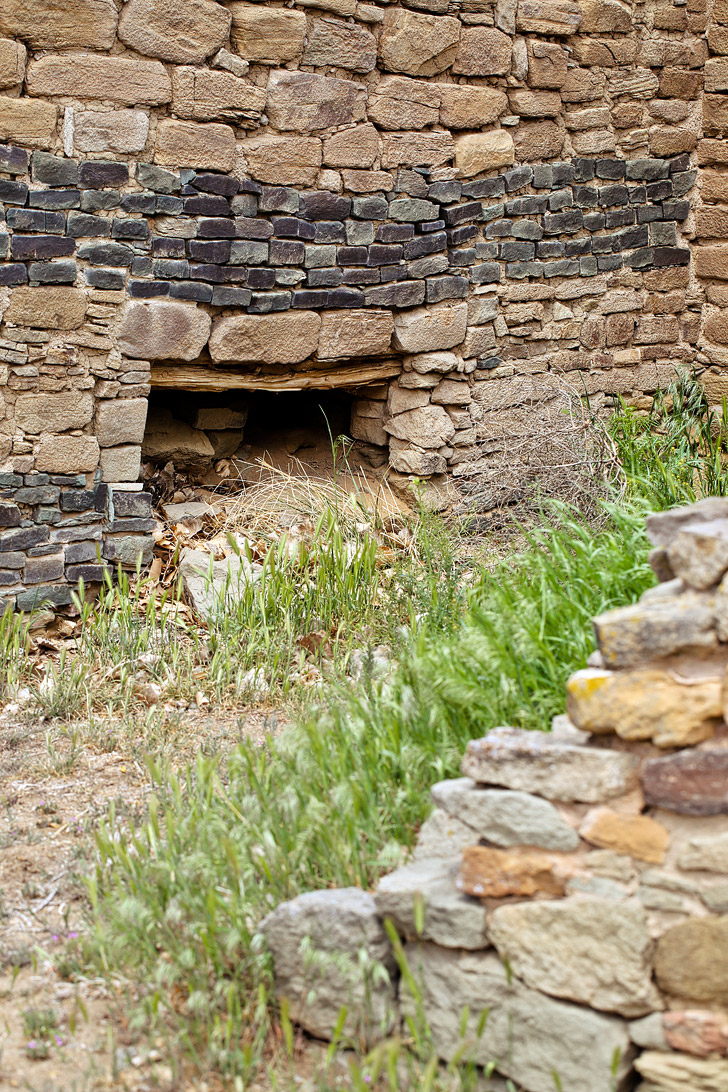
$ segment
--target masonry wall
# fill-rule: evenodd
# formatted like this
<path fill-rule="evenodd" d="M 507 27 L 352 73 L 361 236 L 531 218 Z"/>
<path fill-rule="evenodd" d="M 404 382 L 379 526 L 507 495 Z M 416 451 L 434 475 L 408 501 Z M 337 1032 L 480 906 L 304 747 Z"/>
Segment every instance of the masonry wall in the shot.
<path fill-rule="evenodd" d="M 601 406 L 616 394 L 643 408 L 681 365 L 698 364 L 714 401 L 723 391 L 726 224 L 723 143 L 728 11 L 716 4 L 709 20 L 705 2 L 628 4 L 617 0 L 422 0 L 404 5 L 336 0 L 280 6 L 236 0 L 4 0 L 0 9 L 0 448 L 3 519 L 0 572 L 4 596 L 26 606 L 43 591 L 63 601 L 84 563 L 99 577 L 99 560 L 133 564 L 147 530 L 148 502 L 134 493 L 149 385 L 201 389 L 232 372 L 254 385 L 267 375 L 294 385 L 367 387 L 355 405 L 351 432 L 361 442 L 388 448 L 394 480 L 424 475 L 437 487 L 476 455 L 479 442 L 508 427 L 509 413 L 567 382 Z M 126 500 L 111 511 L 108 497 L 122 492 Z"/>

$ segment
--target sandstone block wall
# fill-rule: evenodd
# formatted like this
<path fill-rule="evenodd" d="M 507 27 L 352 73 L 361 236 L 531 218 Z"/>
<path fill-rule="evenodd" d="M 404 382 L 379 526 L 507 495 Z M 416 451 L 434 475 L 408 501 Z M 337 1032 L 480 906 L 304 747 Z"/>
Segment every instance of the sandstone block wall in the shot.
<path fill-rule="evenodd" d="M 280 906 L 262 924 L 275 964 L 277 993 L 289 999 L 291 1014 L 313 1035 L 331 1038 L 342 1006 L 348 1006 L 347 1032 L 374 1042 L 397 1030 L 403 1017 L 417 1017 L 418 1007 L 406 983 L 367 974 L 363 951 L 391 972 L 394 962 L 382 921 L 388 917 L 399 932 L 434 1048 L 444 1062 L 466 1055 L 497 1074 L 483 1088 L 505 1092 L 507 1077 L 523 1092 L 623 1092 L 713 1092 L 728 1085 L 728 617 L 728 501 L 713 499 L 648 518 L 654 565 L 663 580 L 637 603 L 594 619 L 599 651 L 568 681 L 568 716 L 556 717 L 551 734 L 499 727 L 468 745 L 460 777 L 432 787 L 433 812 L 420 830 L 412 861 L 380 881 L 373 895 L 357 890 L 312 892 Z M 311 943 L 321 954 L 317 964 L 306 954 Z"/>
<path fill-rule="evenodd" d="M 108 401 L 143 401 L 150 386 L 224 390 L 224 372 L 258 381 L 269 374 L 290 385 L 360 387 L 350 429 L 356 439 L 388 448 L 393 474 L 431 477 L 436 485 L 473 457 L 478 441 L 564 378 L 600 406 L 618 394 L 640 407 L 683 366 L 698 364 L 713 402 L 722 398 L 728 239 L 723 133 L 728 122 L 724 13 L 720 3 L 604 0 L 415 0 L 404 3 L 298 0 L 290 6 L 232 0 L 3 0 L 0 19 L 0 464 L 12 478 L 34 472 L 42 441 L 60 449 L 76 431 L 100 444 L 97 464 L 65 458 L 66 476 L 85 474 L 87 488 L 133 481 L 138 429 L 126 409 L 115 433 L 103 423 L 118 416 Z M 16 409 L 19 393 L 70 394 L 86 379 L 93 414 L 79 425 L 48 408 L 28 426 Z M 1 566 L 8 600 L 27 591 L 24 569 Z M 40 520 L 38 507 L 12 494 L 4 488 L 24 527 Z M 70 348 L 79 358 L 63 372 L 55 360 Z"/>

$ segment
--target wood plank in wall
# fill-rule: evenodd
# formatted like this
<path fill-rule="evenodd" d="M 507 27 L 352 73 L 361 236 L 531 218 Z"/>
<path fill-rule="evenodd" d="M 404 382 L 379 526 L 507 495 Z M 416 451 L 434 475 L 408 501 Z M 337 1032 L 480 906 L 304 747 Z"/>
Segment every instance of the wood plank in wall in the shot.
<path fill-rule="evenodd" d="M 151 371 L 151 385 L 153 389 L 222 392 L 232 390 L 263 390 L 277 392 L 358 388 L 399 374 L 402 370 L 401 361 L 384 361 L 361 365 L 347 365 L 304 373 L 283 375 L 255 374 L 232 371 L 223 371 L 196 365 L 153 364 Z"/>

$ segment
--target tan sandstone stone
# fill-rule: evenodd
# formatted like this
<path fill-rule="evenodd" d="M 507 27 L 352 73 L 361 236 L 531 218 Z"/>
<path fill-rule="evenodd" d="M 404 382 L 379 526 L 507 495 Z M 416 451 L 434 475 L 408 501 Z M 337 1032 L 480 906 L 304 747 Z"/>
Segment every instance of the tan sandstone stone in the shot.
<path fill-rule="evenodd" d="M 317 357 L 324 359 L 355 357 L 378 356 L 389 352 L 394 323 L 393 315 L 390 311 L 369 309 L 363 310 L 354 310 L 322 312 Z"/>
<path fill-rule="evenodd" d="M 256 3 L 236 2 L 230 5 L 232 16 L 231 40 L 236 52 L 252 63 L 281 64 L 301 57 L 306 33 L 306 19 L 304 13 L 280 8 L 270 8 Z"/>
<path fill-rule="evenodd" d="M 667 747 L 692 745 L 714 736 L 717 720 L 722 714 L 723 673 L 717 668 L 714 677 L 681 677 L 678 664 L 674 670 L 652 667 L 614 673 L 596 668 L 589 668 L 576 672 L 567 682 L 568 714 L 575 725 L 583 730 L 599 734 L 615 732 L 622 738 L 630 740 L 653 740 L 658 746 Z"/>
<path fill-rule="evenodd" d="M 658 940 L 655 956 L 655 972 L 658 985 L 661 990 L 672 996 L 702 1003 L 723 1005 L 728 1003 L 728 916 L 716 917 L 692 918 L 674 925 Z"/>
<path fill-rule="evenodd" d="M 143 440 L 147 416 L 148 402 L 146 398 L 132 399 L 104 400 L 97 404 L 95 418 L 95 433 L 100 447 L 114 447 L 122 444 L 141 445 Z"/>
<path fill-rule="evenodd" d="M 448 413 L 440 406 L 427 405 L 399 413 L 384 424 L 384 430 L 391 436 L 423 449 L 438 449 L 448 443 L 455 434 L 455 428 Z"/>
<path fill-rule="evenodd" d="M 542 91 L 516 90 L 509 93 L 509 100 L 513 113 L 528 118 L 555 117 L 561 112 L 562 104 L 560 95 L 556 92 Z"/>
<path fill-rule="evenodd" d="M 693 252 L 693 259 L 695 271 L 698 276 L 710 279 L 728 280 L 728 245 L 698 246 Z"/>
<path fill-rule="evenodd" d="M 23 44 L 9 39 L 0 39 L 0 89 L 21 85 L 25 74 L 27 52 Z"/>
<path fill-rule="evenodd" d="M 685 870 L 710 872 L 728 874 L 728 834 L 723 832 L 714 834 L 697 835 L 690 839 L 687 844 L 681 851 L 678 858 L 679 867 Z"/>
<path fill-rule="evenodd" d="M 528 52 L 528 83 L 535 88 L 557 89 L 561 87 L 567 76 L 567 54 L 562 47 L 552 43 L 546 43 L 536 40 L 529 43 Z"/>
<path fill-rule="evenodd" d="M 537 161 L 552 158 L 561 154 L 564 142 L 564 133 L 554 121 L 541 121 L 539 122 L 526 122 L 518 126 L 514 133 L 515 148 L 518 158 L 527 162 Z"/>
<path fill-rule="evenodd" d="M 508 75 L 511 67 L 512 39 L 498 29 L 482 27 L 467 27 L 462 30 L 456 56 L 451 68 L 454 73 L 473 76 L 498 75 Z"/>
<path fill-rule="evenodd" d="M 438 122 L 440 102 L 440 85 L 401 76 L 385 76 L 370 94 L 368 105 L 368 117 L 381 128 L 394 130 L 423 128 Z"/>
<path fill-rule="evenodd" d="M 137 153 L 143 150 L 147 142 L 149 134 L 149 116 L 145 111 L 128 109 L 119 109 L 111 111 L 76 111 L 73 116 L 73 138 L 74 150 L 82 152 L 105 153 L 111 152 L 124 153 Z"/>
<path fill-rule="evenodd" d="M 501 898 L 509 896 L 525 897 L 540 894 L 555 896 L 563 895 L 568 872 L 554 856 L 546 853 L 517 848 L 509 849 L 500 849 L 484 846 L 473 846 L 464 848 L 460 872 L 456 881 L 456 887 L 461 893 L 480 898 Z"/>
<path fill-rule="evenodd" d="M 57 95 L 78 96 L 81 92 L 84 99 L 96 98 L 131 105 L 159 105 L 170 101 L 172 96 L 171 80 L 161 62 L 139 60 L 122 57 L 109 57 L 90 54 L 46 55 L 30 64 L 27 76 L 27 91 L 34 95 Z"/>
<path fill-rule="evenodd" d="M 270 315 L 245 315 L 223 318 L 215 322 L 210 340 L 209 351 L 214 362 L 237 362 L 290 364 L 302 362 L 317 350 L 322 317 L 315 312 L 302 310 Z"/>
<path fill-rule="evenodd" d="M 569 0 L 519 0 L 517 11 L 517 28 L 522 32 L 558 36 L 574 35 L 582 20 L 582 11 L 580 5 Z"/>
<path fill-rule="evenodd" d="M 580 0 L 583 16 L 579 29 L 582 34 L 597 33 L 629 33 L 632 29 L 632 13 L 628 6 L 614 0 Z"/>
<path fill-rule="evenodd" d="M 728 96 L 718 95 L 704 95 L 703 102 L 703 126 L 706 134 L 723 133 L 728 127 Z"/>
<path fill-rule="evenodd" d="M 196 360 L 209 338 L 211 322 L 210 316 L 196 306 L 183 303 L 161 301 L 147 302 L 129 301 L 122 307 L 117 337 L 118 347 L 128 357 L 149 360 L 172 359 L 187 361 Z"/>
<path fill-rule="evenodd" d="M 158 124 L 154 162 L 175 168 L 186 167 L 224 171 L 232 170 L 235 158 L 235 137 L 233 129 L 229 126 L 215 123 L 204 124 L 166 119 L 162 119 Z"/>
<path fill-rule="evenodd" d="M 635 1064 L 638 1071 L 646 1080 L 638 1087 L 644 1092 L 712 1092 L 728 1092 L 728 1061 L 722 1058 L 696 1058 L 684 1053 L 647 1050 L 636 1059 Z"/>
<path fill-rule="evenodd" d="M 665 827 L 649 817 L 641 815 L 628 815 L 616 812 L 608 808 L 598 808 L 588 813 L 579 829 L 580 836 L 593 845 L 637 858 L 652 863 L 660 864 L 664 861 L 669 841 L 669 834 Z"/>
<path fill-rule="evenodd" d="M 361 193 L 390 192 L 394 187 L 394 181 L 392 176 L 389 172 L 383 171 L 355 170 L 343 170 L 342 175 L 345 188 L 355 193 Z"/>
<path fill-rule="evenodd" d="M 503 92 L 493 88 L 451 84 L 442 84 L 441 90 L 440 123 L 448 129 L 476 129 L 493 123 L 508 110 L 508 98 Z"/>
<path fill-rule="evenodd" d="M 375 68 L 377 56 L 377 44 L 374 35 L 356 23 L 346 22 L 340 19 L 325 18 L 315 20 L 310 28 L 303 56 L 303 63 L 315 66 L 334 66 L 354 72 L 367 73 Z"/>
<path fill-rule="evenodd" d="M 187 66 L 178 66 L 173 71 L 173 112 L 179 117 L 200 121 L 221 120 L 241 125 L 251 122 L 257 124 L 265 108 L 266 91 L 228 72 L 216 72 L 206 69 Z"/>
<path fill-rule="evenodd" d="M 0 6 L 0 34 L 20 39 L 34 49 L 64 49 L 75 48 L 110 49 L 114 42 L 118 17 L 117 10 L 113 0 L 4 0 Z"/>
<path fill-rule="evenodd" d="M 15 404 L 15 420 L 17 425 L 27 433 L 35 435 L 47 433 L 56 433 L 82 428 L 92 421 L 94 409 L 94 400 L 92 395 L 86 392 L 69 391 L 57 393 L 27 393 L 19 395 Z"/>
<path fill-rule="evenodd" d="M 450 161 L 455 156 L 455 146 L 450 132 L 427 131 L 419 132 L 385 133 L 382 138 L 382 168 L 391 168 L 402 166 L 437 166 Z"/>
<path fill-rule="evenodd" d="M 242 143 L 242 149 L 248 164 L 248 171 L 253 178 L 265 182 L 283 185 L 314 185 L 322 159 L 322 145 L 319 139 L 300 136 L 285 137 L 272 134 L 265 134 L 249 138 Z"/>
<path fill-rule="evenodd" d="M 652 942 L 647 929 L 644 909 L 636 899 L 614 900 L 607 898 L 574 897 L 565 899 L 542 901 L 535 900 L 497 907 L 489 919 L 489 935 L 500 956 L 526 984 L 545 993 L 597 1009 L 634 1017 L 662 1008 L 662 1001 L 651 980 Z"/>
<path fill-rule="evenodd" d="M 338 132 L 323 142 L 323 164 L 332 167 L 366 168 L 371 167 L 377 157 L 379 149 L 379 140 L 377 131 L 372 124 L 364 124 Z M 375 185 L 371 192 L 375 192 L 380 187 Z M 348 184 L 345 179 L 346 188 L 351 188 Z"/>
<path fill-rule="evenodd" d="M 594 101 L 603 97 L 606 89 L 606 82 L 604 74 L 586 69 L 576 68 L 569 70 L 561 88 L 561 96 L 564 102 L 575 103 Z"/>
<path fill-rule="evenodd" d="M 275 71 L 270 73 L 267 96 L 266 111 L 273 125 L 278 129 L 306 132 L 334 127 L 362 120 L 366 113 L 366 90 L 363 85 L 347 80 L 336 79 L 308 72 Z"/>
<path fill-rule="evenodd" d="M 696 231 L 699 238 L 728 239 L 728 211 L 706 205 L 695 210 L 694 214 Z"/>
<path fill-rule="evenodd" d="M 511 165 L 515 158 L 514 144 L 510 133 L 503 129 L 483 133 L 469 134 L 457 137 L 455 141 L 455 164 L 463 178 L 471 177 L 481 172 Z"/>
<path fill-rule="evenodd" d="M 397 349 L 407 353 L 420 353 L 448 349 L 462 342 L 466 334 L 467 316 L 467 303 L 459 303 L 417 308 L 396 314 L 394 344 Z"/>
<path fill-rule="evenodd" d="M 120 41 L 141 54 L 180 64 L 200 63 L 223 46 L 229 37 L 231 21 L 230 11 L 214 0 L 129 0 L 122 9 L 118 30 Z"/>
<path fill-rule="evenodd" d="M 433 76 L 447 69 L 454 60 L 460 35 L 460 20 L 449 16 L 435 16 L 398 8 L 386 11 L 379 46 L 379 53 L 384 70 L 404 73 L 414 76 Z"/>
<path fill-rule="evenodd" d="M 99 444 L 94 436 L 47 435 L 41 436 L 35 462 L 36 471 L 45 473 L 66 474 L 87 473 L 95 470 L 99 463 Z"/>
<path fill-rule="evenodd" d="M 0 96 L 0 140 L 39 148 L 49 148 L 56 126 L 57 116 L 57 108 L 46 102 Z"/>
<path fill-rule="evenodd" d="M 45 286 L 33 287 L 21 286 L 13 289 L 9 306 L 5 312 L 3 321 L 17 325 L 42 328 L 62 331 L 76 329 L 83 323 L 86 314 L 87 300 L 82 290 L 69 287 L 53 286 Z"/>

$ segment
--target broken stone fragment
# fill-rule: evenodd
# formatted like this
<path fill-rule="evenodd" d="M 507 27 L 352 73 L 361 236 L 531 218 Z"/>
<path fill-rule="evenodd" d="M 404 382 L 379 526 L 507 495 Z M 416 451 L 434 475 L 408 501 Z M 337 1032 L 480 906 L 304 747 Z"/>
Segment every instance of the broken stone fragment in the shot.
<path fill-rule="evenodd" d="M 534 901 L 496 907 L 489 920 L 489 934 L 500 956 L 526 984 L 545 993 L 627 1017 L 640 1016 L 665 1007 L 651 980 L 652 945 L 642 905 L 634 898 L 621 901 L 578 896 L 556 901 Z"/>
<path fill-rule="evenodd" d="M 652 863 L 660 864 L 664 861 L 669 841 L 669 831 L 659 823 L 645 815 L 629 815 L 616 812 L 608 808 L 598 808 L 588 813 L 579 830 L 580 836 L 593 845 L 637 858 Z"/>
<path fill-rule="evenodd" d="M 462 1057 L 463 1042 L 462 1023 L 467 1009 L 466 1037 L 472 1044 L 470 1056 L 478 1065 L 491 1066 L 495 1060 L 498 1071 L 525 1089 L 553 1092 L 555 1073 L 562 1092 L 614 1092 L 629 1071 L 632 1057 L 627 1026 L 623 1020 L 553 999 L 526 985 L 506 969 L 496 953 L 458 951 L 427 943 L 410 943 L 404 951 L 421 995 L 423 1011 L 437 1054 L 447 1061 Z M 403 1009 L 407 1015 L 415 1013 L 415 1004 L 406 988 L 401 989 Z M 483 1014 L 487 1016 L 483 1030 L 478 1031 Z M 527 1034 L 520 1034 L 517 1029 L 527 1029 Z"/>
<path fill-rule="evenodd" d="M 728 874 L 728 832 L 720 832 L 715 834 L 697 835 L 690 839 L 687 844 L 681 851 L 678 858 L 678 863 L 681 869 L 712 872 Z"/>
<path fill-rule="evenodd" d="M 543 798 L 523 792 L 480 788 L 469 777 L 440 782 L 432 787 L 431 796 L 434 803 L 445 812 L 470 827 L 477 838 L 501 847 L 521 845 L 568 852 L 579 847 L 579 837 L 576 831 L 568 825 L 554 806 Z"/>
<path fill-rule="evenodd" d="M 567 708 L 569 716 L 577 727 L 596 734 L 614 733 L 626 740 L 652 740 L 659 747 L 683 746 L 698 743 L 712 737 L 722 717 L 725 667 L 718 667 L 713 675 L 680 674 L 680 663 L 668 670 L 655 666 L 615 672 L 592 668 L 580 670 L 570 677 L 567 684 Z"/>
<path fill-rule="evenodd" d="M 155 407 L 149 414 L 142 447 L 143 454 L 149 458 L 157 460 L 171 460 L 186 464 L 209 460 L 213 457 L 214 451 L 206 434 L 175 418 L 169 410 Z"/>
<path fill-rule="evenodd" d="M 691 1055 L 704 1056 L 728 1053 L 728 1013 L 696 1009 L 665 1012 L 662 1017 L 666 1045 L 676 1051 L 682 1051 Z"/>
<path fill-rule="evenodd" d="M 654 659 L 688 649 L 711 649 L 717 645 L 716 621 L 717 605 L 715 592 L 688 590 L 676 595 L 669 593 L 670 585 L 661 585 L 652 592 L 660 591 L 660 596 L 645 597 L 637 604 L 612 610 L 595 618 L 594 626 L 598 642 L 606 667 L 614 669 L 633 667 Z"/>
<path fill-rule="evenodd" d="M 394 1023 L 395 993 L 393 983 L 395 963 L 373 896 L 356 888 L 309 892 L 279 906 L 262 922 L 261 931 L 266 939 L 274 960 L 276 996 L 288 999 L 290 1017 L 315 1037 L 332 1039 L 341 1010 L 347 1008 L 344 1034 L 370 1043 L 386 1036 Z"/>
<path fill-rule="evenodd" d="M 403 866 L 380 880 L 375 892 L 375 901 L 381 918 L 391 918 L 400 933 L 409 939 L 429 940 L 448 948 L 482 949 L 489 946 L 486 928 L 486 909 L 483 903 L 459 893 L 456 888 L 457 864 L 449 860 L 436 859 L 420 861 Z"/>
<path fill-rule="evenodd" d="M 460 871 L 456 880 L 456 888 L 465 894 L 480 898 L 501 898 L 512 896 L 548 895 L 554 897 L 563 895 L 569 872 L 568 867 L 548 854 L 516 848 L 508 850 L 492 848 L 488 846 L 473 846 L 464 848 Z"/>
<path fill-rule="evenodd" d="M 540 732 L 499 726 L 491 730 L 485 738 L 469 742 L 462 764 L 462 773 L 485 786 L 500 786 L 537 794 L 552 801 L 598 803 L 629 793 L 637 784 L 637 757 L 631 754 L 564 743 Z"/>
<path fill-rule="evenodd" d="M 668 547 L 680 531 L 687 525 L 712 522 L 716 520 L 728 520 L 728 498 L 716 497 L 709 497 L 693 504 L 663 511 L 650 513 L 646 520 L 647 537 L 654 546 Z"/>
<path fill-rule="evenodd" d="M 185 594 L 194 611 L 204 620 L 213 621 L 228 609 L 234 610 L 236 603 L 249 585 L 260 579 L 262 566 L 248 561 L 245 557 L 235 554 L 214 562 L 212 555 L 204 551 L 186 549 L 181 553 L 179 569 Z"/>
<path fill-rule="evenodd" d="M 686 524 L 682 526 L 667 547 L 667 557 L 670 565 L 676 576 L 682 578 L 688 586 L 699 589 L 707 589 L 718 583 L 728 569 L 728 518 Z"/>

